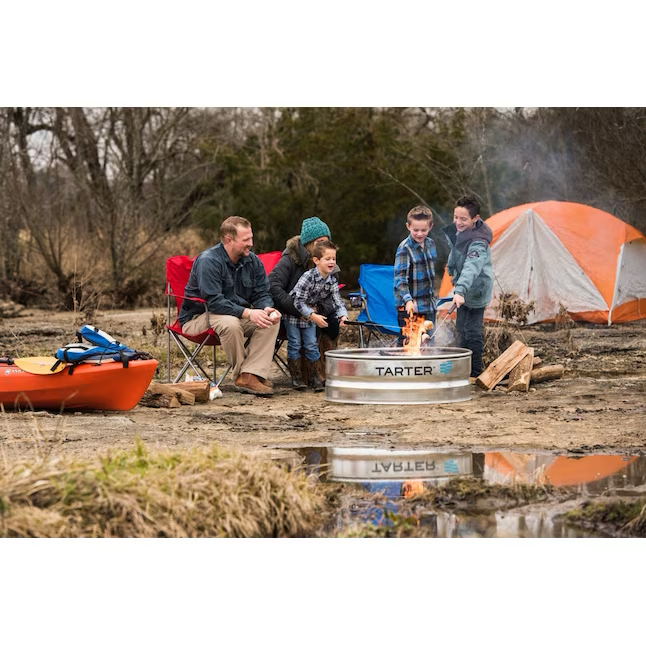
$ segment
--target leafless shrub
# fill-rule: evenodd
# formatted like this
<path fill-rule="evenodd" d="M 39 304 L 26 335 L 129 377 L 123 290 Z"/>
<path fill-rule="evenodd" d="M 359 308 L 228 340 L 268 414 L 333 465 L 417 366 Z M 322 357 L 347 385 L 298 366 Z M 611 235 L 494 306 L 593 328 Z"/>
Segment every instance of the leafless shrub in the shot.
<path fill-rule="evenodd" d="M 151 325 L 151 329 L 153 333 L 154 337 L 154 345 L 157 345 L 162 335 L 166 333 L 166 316 L 162 313 L 153 313 L 150 320 Z M 146 333 L 146 328 L 144 326 L 142 332 L 145 336 Z"/>
<path fill-rule="evenodd" d="M 555 317 L 555 330 L 559 331 L 560 330 L 569 329 L 575 326 L 575 322 L 574 321 L 569 314 L 566 307 L 561 303 L 559 303 L 559 310 Z"/>
<path fill-rule="evenodd" d="M 533 301 L 526 303 L 515 294 L 511 293 L 501 293 L 498 299 L 498 303 L 495 308 L 501 317 L 505 322 L 523 325 L 527 323 L 529 315 L 535 308 L 535 302 Z"/>
<path fill-rule="evenodd" d="M 5 318 L 15 318 L 19 316 L 21 312 L 25 309 L 23 306 L 19 305 L 12 301 L 0 300 L 0 321 Z"/>
<path fill-rule="evenodd" d="M 561 303 L 559 303 L 559 310 L 555 317 L 555 329 L 559 334 L 560 341 L 565 348 L 566 356 L 573 357 L 577 355 L 579 351 L 578 345 L 572 335 L 572 329 L 576 324 L 569 314 L 566 307 Z"/>
<path fill-rule="evenodd" d="M 504 352 L 516 339 L 515 331 L 513 327 L 503 324 L 489 326 L 484 326 L 484 335 L 483 353 L 482 357 L 484 368 L 488 365 Z"/>

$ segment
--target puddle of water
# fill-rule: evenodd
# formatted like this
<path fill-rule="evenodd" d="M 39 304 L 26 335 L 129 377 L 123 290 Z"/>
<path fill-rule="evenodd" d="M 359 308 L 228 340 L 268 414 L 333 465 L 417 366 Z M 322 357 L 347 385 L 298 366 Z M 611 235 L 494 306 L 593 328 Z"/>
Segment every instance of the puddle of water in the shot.
<path fill-rule="evenodd" d="M 535 453 L 497 452 L 472 453 L 425 450 L 394 450 L 349 447 L 314 447 L 298 449 L 307 471 L 318 476 L 322 482 L 342 483 L 343 490 L 336 516 L 336 527 L 341 530 L 359 522 L 367 522 L 377 525 L 392 524 L 392 514 L 399 514 L 402 501 L 416 493 L 432 489 L 452 479 L 467 476 L 481 479 L 484 483 L 506 485 L 549 485 L 567 488 L 572 494 L 573 502 L 528 504 L 510 509 L 483 511 L 479 509 L 453 510 L 428 508 L 415 519 L 428 535 L 436 537 L 518 537 L 547 538 L 585 537 L 596 535 L 569 525 L 558 518 L 566 509 L 579 504 L 582 499 L 609 494 L 627 496 L 646 495 L 646 458 L 637 456 L 603 455 L 569 456 Z"/>

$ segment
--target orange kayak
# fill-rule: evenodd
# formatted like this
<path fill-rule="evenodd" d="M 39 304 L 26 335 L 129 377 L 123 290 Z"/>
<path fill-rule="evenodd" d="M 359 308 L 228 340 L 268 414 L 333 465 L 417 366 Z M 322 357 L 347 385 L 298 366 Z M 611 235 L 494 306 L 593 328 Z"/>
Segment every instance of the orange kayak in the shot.
<path fill-rule="evenodd" d="M 67 370 L 50 374 L 34 374 L 26 372 L 14 365 L 0 365 L 0 401 L 6 409 L 45 409 L 61 411 L 74 410 L 130 410 L 138 403 L 151 381 L 158 363 L 155 359 L 130 361 L 126 369 L 121 362 L 110 361 L 99 364 L 82 363 L 75 366 L 71 375 Z"/>

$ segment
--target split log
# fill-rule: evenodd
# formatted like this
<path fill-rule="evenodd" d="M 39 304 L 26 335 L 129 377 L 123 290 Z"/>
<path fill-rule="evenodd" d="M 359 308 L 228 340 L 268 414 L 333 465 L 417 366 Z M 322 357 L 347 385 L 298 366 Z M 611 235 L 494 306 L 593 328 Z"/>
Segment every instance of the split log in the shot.
<path fill-rule="evenodd" d="M 538 383 L 549 380 L 562 378 L 564 371 L 564 366 L 560 364 L 556 364 L 554 365 L 548 365 L 532 370 L 531 375 L 531 383 Z"/>
<path fill-rule="evenodd" d="M 541 358 L 542 357 L 534 356 L 532 365 L 532 369 L 536 368 L 542 364 L 543 362 Z"/>
<path fill-rule="evenodd" d="M 181 407 L 181 404 L 174 394 L 164 393 L 153 393 L 148 389 L 144 394 L 139 402 L 140 405 L 156 408 L 176 408 Z"/>
<path fill-rule="evenodd" d="M 490 390 L 510 372 L 527 353 L 528 347 L 520 341 L 517 340 L 504 352 L 487 367 L 476 379 L 476 384 L 486 390 Z"/>
<path fill-rule="evenodd" d="M 198 381 L 180 382 L 174 384 L 168 384 L 180 389 L 192 393 L 195 397 L 195 403 L 205 403 L 209 401 L 210 383 L 208 380 L 202 380 Z"/>
<path fill-rule="evenodd" d="M 534 349 L 529 347 L 526 354 L 510 372 L 509 377 L 509 382 L 508 391 L 516 391 L 528 393 L 529 388 L 530 378 L 532 371 L 532 366 L 534 355 Z"/>
<path fill-rule="evenodd" d="M 155 382 L 151 382 L 147 390 L 153 394 L 167 394 L 171 396 L 175 396 L 181 405 L 194 405 L 196 400 L 195 394 L 187 390 L 182 389 L 178 384 L 163 384 Z"/>

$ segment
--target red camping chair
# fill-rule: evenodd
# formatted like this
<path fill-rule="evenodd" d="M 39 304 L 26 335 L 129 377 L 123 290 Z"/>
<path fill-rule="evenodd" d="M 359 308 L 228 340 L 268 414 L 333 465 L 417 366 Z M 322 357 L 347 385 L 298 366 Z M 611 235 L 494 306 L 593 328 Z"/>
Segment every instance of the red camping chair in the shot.
<path fill-rule="evenodd" d="M 199 376 L 211 380 L 210 376 L 198 361 L 198 356 L 204 346 L 209 346 L 213 348 L 213 381 L 218 387 L 230 369 L 230 365 L 226 368 L 219 380 L 217 380 L 216 369 L 216 346 L 221 345 L 219 337 L 209 328 L 198 335 L 187 335 L 182 332 L 181 326 L 177 320 L 184 296 L 185 286 L 188 280 L 193 262 L 187 255 L 170 257 L 166 261 L 166 288 L 165 292 L 167 296 L 167 321 L 171 321 L 171 303 L 173 299 L 176 310 L 176 316 L 174 322 L 166 325 L 168 333 L 167 375 L 170 382 L 170 360 L 171 338 L 185 358 L 185 362 L 172 383 L 178 383 L 190 367 Z M 184 342 L 183 338 L 196 345 L 191 352 Z M 203 303 L 206 311 L 206 303 L 203 299 L 190 298 L 196 302 Z"/>
<path fill-rule="evenodd" d="M 287 364 L 278 353 L 284 343 L 287 339 L 287 335 L 285 326 L 283 320 L 280 321 L 280 327 L 273 356 L 273 360 L 281 371 L 286 377 L 290 378 Z M 282 255 L 282 251 L 273 251 L 260 254 L 256 254 L 263 264 L 266 274 L 268 275 L 278 262 Z"/>
<path fill-rule="evenodd" d="M 167 374 L 170 382 L 170 357 L 171 339 L 175 342 L 186 361 L 172 383 L 178 383 L 188 369 L 192 369 L 198 376 L 211 380 L 209 375 L 198 360 L 198 356 L 204 346 L 211 346 L 213 350 L 213 381 L 218 387 L 232 367 L 228 364 L 221 377 L 217 380 L 216 367 L 216 347 L 221 345 L 220 339 L 214 331 L 210 328 L 197 335 L 187 335 L 182 332 L 181 326 L 177 320 L 182 302 L 185 297 L 184 292 L 194 260 L 185 255 L 171 257 L 166 260 L 166 271 L 167 321 L 171 321 L 171 306 L 173 298 L 176 311 L 176 316 L 174 322 L 166 325 L 168 335 Z M 281 328 L 279 332 L 273 358 L 279 368 L 284 374 L 288 375 L 286 363 L 277 353 L 286 339 L 286 332 L 281 321 Z M 275 251 L 257 255 L 268 274 L 282 256 L 281 251 Z M 196 345 L 192 351 L 188 348 L 183 339 Z M 196 302 L 203 303 L 206 311 L 206 302 L 199 298 L 189 298 Z"/>

